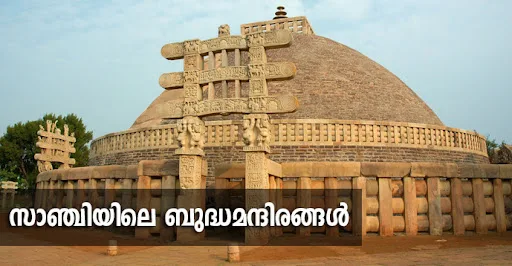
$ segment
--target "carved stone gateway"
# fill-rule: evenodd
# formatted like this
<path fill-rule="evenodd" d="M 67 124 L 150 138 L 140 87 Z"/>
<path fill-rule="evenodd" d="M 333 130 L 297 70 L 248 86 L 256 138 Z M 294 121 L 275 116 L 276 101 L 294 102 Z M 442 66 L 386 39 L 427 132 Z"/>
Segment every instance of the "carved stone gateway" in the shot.
<path fill-rule="evenodd" d="M 160 78 L 159 83 L 164 89 L 173 89 L 184 88 L 184 100 L 175 100 L 167 102 L 167 108 L 164 112 L 166 118 L 181 118 L 185 116 L 202 116 L 218 114 L 243 113 L 284 113 L 296 111 L 298 104 L 296 97 L 289 95 L 269 95 L 266 82 L 268 80 L 291 78 L 296 74 L 296 68 L 293 63 L 285 62 L 267 63 L 265 48 L 279 47 L 289 45 L 292 40 L 291 32 L 284 30 L 257 33 L 244 36 L 234 36 L 226 35 L 226 24 L 219 28 L 220 37 L 204 41 L 193 40 L 165 45 L 162 49 L 162 56 L 170 60 L 185 58 L 185 72 L 164 73 Z M 227 96 L 227 82 L 235 82 L 235 96 L 240 95 L 240 81 L 248 81 L 250 86 L 249 97 L 245 98 L 238 97 L 232 98 L 224 97 L 215 99 L 214 82 L 222 82 L 223 96 Z M 246 66 L 240 66 L 240 50 L 248 50 L 250 63 Z M 227 50 L 235 50 L 235 66 L 227 66 Z M 215 54 L 221 52 L 221 67 L 215 68 L 214 62 Z M 202 85 L 208 85 L 208 99 L 203 100 Z M 209 66 L 207 70 L 204 69 L 204 56 L 208 56 Z"/>
<path fill-rule="evenodd" d="M 198 39 L 164 45 L 161 51 L 163 57 L 170 60 L 184 58 L 184 72 L 162 74 L 159 81 L 160 85 L 167 90 L 181 88 L 184 92 L 184 99 L 166 102 L 165 117 L 170 118 L 177 118 L 178 142 L 179 148 L 175 151 L 180 157 L 180 185 L 182 189 L 194 189 L 205 188 L 201 179 L 201 162 L 204 155 L 203 148 L 205 140 L 205 126 L 200 116 L 220 114 L 225 115 L 236 113 L 245 114 L 243 125 L 244 152 L 246 150 L 246 208 L 261 208 L 268 201 L 269 177 L 266 165 L 272 134 L 269 113 L 283 113 L 296 111 L 298 104 L 297 97 L 290 95 L 269 95 L 267 80 L 292 78 L 296 72 L 295 64 L 288 62 L 279 62 L 267 63 L 266 48 L 276 48 L 289 45 L 293 39 L 289 30 L 278 30 L 267 32 L 258 32 L 244 36 L 230 36 L 229 25 L 221 25 L 218 30 L 218 38 L 202 41 Z M 246 228 L 246 243 L 257 244 L 266 244 L 269 239 L 269 228 L 253 228 Z M 178 201 L 178 206 L 189 207 L 198 206 L 201 196 L 189 194 L 185 200 L 183 194 Z M 190 233 L 180 232 L 178 236 L 191 240 L 201 238 L 190 230 Z M 250 63 L 241 67 L 241 50 L 247 51 Z M 248 82 L 248 97 L 241 97 L 241 82 Z M 234 97 L 228 98 L 228 82 L 234 82 Z M 221 83 L 221 98 L 216 98 L 214 83 Z M 228 66 L 228 52 L 234 51 L 234 66 Z M 203 86 L 207 91 L 207 99 L 203 99 Z"/>
<path fill-rule="evenodd" d="M 39 141 L 35 145 L 41 149 L 41 153 L 35 154 L 34 158 L 36 159 L 39 172 L 43 172 L 53 170 L 52 162 L 62 163 L 58 169 L 66 169 L 75 164 L 75 159 L 69 157 L 70 155 L 75 152 L 74 144 L 76 141 L 74 134 L 69 132 L 68 125 L 64 124 L 64 134 L 62 134 L 60 129 L 57 126 L 57 121 L 53 122 L 50 120 L 46 120 L 46 129 L 40 124 L 40 130 L 37 132 Z"/>

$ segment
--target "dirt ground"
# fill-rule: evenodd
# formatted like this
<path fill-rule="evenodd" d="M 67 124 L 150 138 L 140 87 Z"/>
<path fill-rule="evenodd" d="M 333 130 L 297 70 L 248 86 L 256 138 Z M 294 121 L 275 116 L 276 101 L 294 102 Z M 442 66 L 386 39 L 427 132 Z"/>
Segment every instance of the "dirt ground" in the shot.
<path fill-rule="evenodd" d="M 492 264 L 496 265 L 511 264 L 512 258 L 512 232 L 501 234 L 490 232 L 486 235 L 469 234 L 461 237 L 450 235 L 436 236 L 422 235 L 413 237 L 399 236 L 390 237 L 368 236 L 364 238 L 361 246 L 281 246 L 241 247 L 241 264 L 250 265 L 337 265 L 342 264 L 413 265 L 447 265 L 468 264 L 475 265 Z M 152 246 L 152 242 L 148 242 L 143 246 L 129 246 L 133 238 L 129 236 L 98 229 L 90 229 L 57 232 L 62 229 L 15 231 L 1 227 L 0 232 L 0 265 L 44 265 L 48 264 L 61 265 L 171 265 L 215 265 L 230 264 L 226 261 L 227 251 L 226 245 L 208 246 Z M 107 244 L 109 239 L 116 239 L 125 245 L 119 247 L 119 255 L 114 257 L 106 256 L 106 246 L 62 246 L 67 241 L 80 238 L 85 238 Z M 61 246 L 50 246 L 58 242 Z"/>

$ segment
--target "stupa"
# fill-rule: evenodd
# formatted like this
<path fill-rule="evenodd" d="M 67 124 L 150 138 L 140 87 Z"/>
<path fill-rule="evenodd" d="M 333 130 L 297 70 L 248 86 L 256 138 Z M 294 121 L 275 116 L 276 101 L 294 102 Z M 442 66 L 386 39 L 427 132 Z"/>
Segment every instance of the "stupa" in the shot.
<path fill-rule="evenodd" d="M 136 238 L 159 237 L 164 240 L 189 241 L 202 240 L 206 235 L 189 227 L 162 226 L 162 211 L 171 207 L 204 209 L 208 201 L 220 207 L 260 208 L 269 202 L 291 211 L 299 207 L 336 208 L 345 202 L 350 214 L 350 226 L 244 227 L 245 244 L 263 245 L 287 232 L 305 236 L 315 233 L 336 236 L 348 232 L 356 236 L 377 233 L 383 236 L 406 233 L 409 237 L 425 231 L 431 235 L 476 233 L 485 234 L 489 231 L 504 232 L 512 229 L 512 165 L 489 165 L 485 138 L 475 132 L 445 126 L 425 102 L 397 77 L 381 66 L 353 49 L 316 34 L 306 17 L 288 17 L 282 6 L 271 20 L 240 25 L 240 35 L 232 35 L 229 25 L 220 25 L 217 37 L 206 40 L 193 39 L 163 45 L 161 55 L 168 60 L 183 60 L 183 72 L 163 73 L 158 81 L 164 90 L 135 121 L 129 130 L 106 135 L 94 140 L 91 145 L 90 166 L 73 168 L 66 166 L 55 170 L 43 168 L 37 179 L 36 206 L 47 208 L 66 205 L 71 206 L 90 200 L 93 206 L 108 206 L 115 201 L 138 209 L 151 208 L 159 211 L 155 227 L 135 227 Z M 65 151 L 62 158 L 38 157 L 39 163 L 69 162 L 70 148 L 57 145 L 48 148 Z M 215 195 L 208 198 L 203 193 L 207 187 L 214 188 Z M 51 132 L 41 131 L 41 136 L 64 138 Z M 54 189 L 64 187 L 77 193 L 60 193 Z M 244 189 L 242 201 L 234 189 Z"/>
<path fill-rule="evenodd" d="M 280 7 L 273 20 L 240 25 L 241 35 L 287 29 L 291 32 L 292 39 L 290 43 L 278 49 L 267 49 L 267 59 L 269 63 L 291 62 L 297 67 L 293 77 L 279 78 L 267 81 L 267 89 L 270 94 L 297 97 L 298 107 L 290 112 L 269 114 L 273 133 L 270 142 L 272 150 L 268 157 L 277 162 L 296 161 L 420 162 L 447 162 L 488 163 L 484 137 L 472 131 L 447 127 L 419 96 L 390 71 L 353 49 L 325 37 L 316 35 L 308 19 L 304 16 L 288 18 L 284 8 Z M 93 140 L 91 146 L 90 165 L 129 165 L 145 159 L 178 159 L 174 152 L 177 147 L 176 119 L 169 114 L 172 103 L 185 99 L 183 83 L 178 83 L 164 90 L 135 121 L 129 130 L 109 134 Z M 206 122 L 205 154 L 210 164 L 209 181 L 213 180 L 215 164 L 219 162 L 244 162 L 242 114 L 226 114 L 213 114 L 202 117 Z M 223 81 L 213 78 L 200 84 L 203 99 L 242 98 L 249 96 L 249 75 L 242 76 Z M 249 51 L 243 48 L 238 49 L 226 43 L 227 50 L 212 52 L 202 51 L 200 59 L 203 71 L 244 66 L 249 65 Z M 230 26 L 222 25 L 218 31 L 219 36 L 230 36 Z"/>

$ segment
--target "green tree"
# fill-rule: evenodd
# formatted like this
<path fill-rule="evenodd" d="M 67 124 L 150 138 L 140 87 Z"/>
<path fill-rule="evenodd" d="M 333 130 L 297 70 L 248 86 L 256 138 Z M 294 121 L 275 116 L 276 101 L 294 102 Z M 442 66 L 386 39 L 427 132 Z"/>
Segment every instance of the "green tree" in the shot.
<path fill-rule="evenodd" d="M 93 136 L 91 131 L 87 131 L 82 119 L 74 114 L 64 116 L 52 114 L 46 114 L 40 119 L 34 121 L 20 122 L 8 127 L 5 134 L 0 139 L 0 169 L 4 175 L 9 177 L 18 176 L 32 188 L 35 184 L 35 179 L 38 173 L 36 161 L 33 156 L 40 151 L 36 146 L 37 139 L 37 132 L 39 129 L 39 125 L 45 126 L 45 120 L 58 120 L 57 126 L 63 132 L 63 128 L 64 124 L 68 124 L 69 130 L 75 133 L 76 141 L 75 145 L 76 153 L 70 156 L 76 160 L 75 166 L 86 166 L 88 162 L 89 150 L 87 144 L 91 141 Z M 14 175 L 5 174 L 8 172 Z"/>
<path fill-rule="evenodd" d="M 493 139 L 491 140 L 490 136 L 487 136 L 486 141 L 487 151 L 490 163 L 496 163 L 496 149 L 499 146 L 495 139 Z"/>

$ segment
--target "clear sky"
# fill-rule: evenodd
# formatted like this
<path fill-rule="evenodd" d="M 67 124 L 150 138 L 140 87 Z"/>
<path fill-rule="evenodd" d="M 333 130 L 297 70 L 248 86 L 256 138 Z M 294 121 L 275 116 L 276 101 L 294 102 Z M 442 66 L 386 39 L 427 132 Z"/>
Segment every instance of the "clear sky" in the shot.
<path fill-rule="evenodd" d="M 109 133 L 128 129 L 139 115 L 163 90 L 158 84 L 158 78 L 162 73 L 182 70 L 182 60 L 168 61 L 161 57 L 160 50 L 163 44 L 197 38 L 204 39 L 216 37 L 218 25 L 230 24 L 232 34 L 239 34 L 239 24 L 272 19 L 276 5 L 284 5 L 289 16 L 307 15 L 316 33 L 354 48 L 389 69 L 413 89 L 434 111 L 447 126 L 472 130 L 512 144 L 512 46 L 512 0 L 449 0 L 373 0 L 269 1 L 254 0 L 232 1 L 219 0 L 213 1 L 134 1 L 128 0 L 96 1 L 46 0 L 41 1 L 0 1 L 0 134 L 4 134 L 6 126 L 17 122 L 38 119 L 47 111 L 64 115 L 73 112 L 80 116 L 97 137 Z"/>

